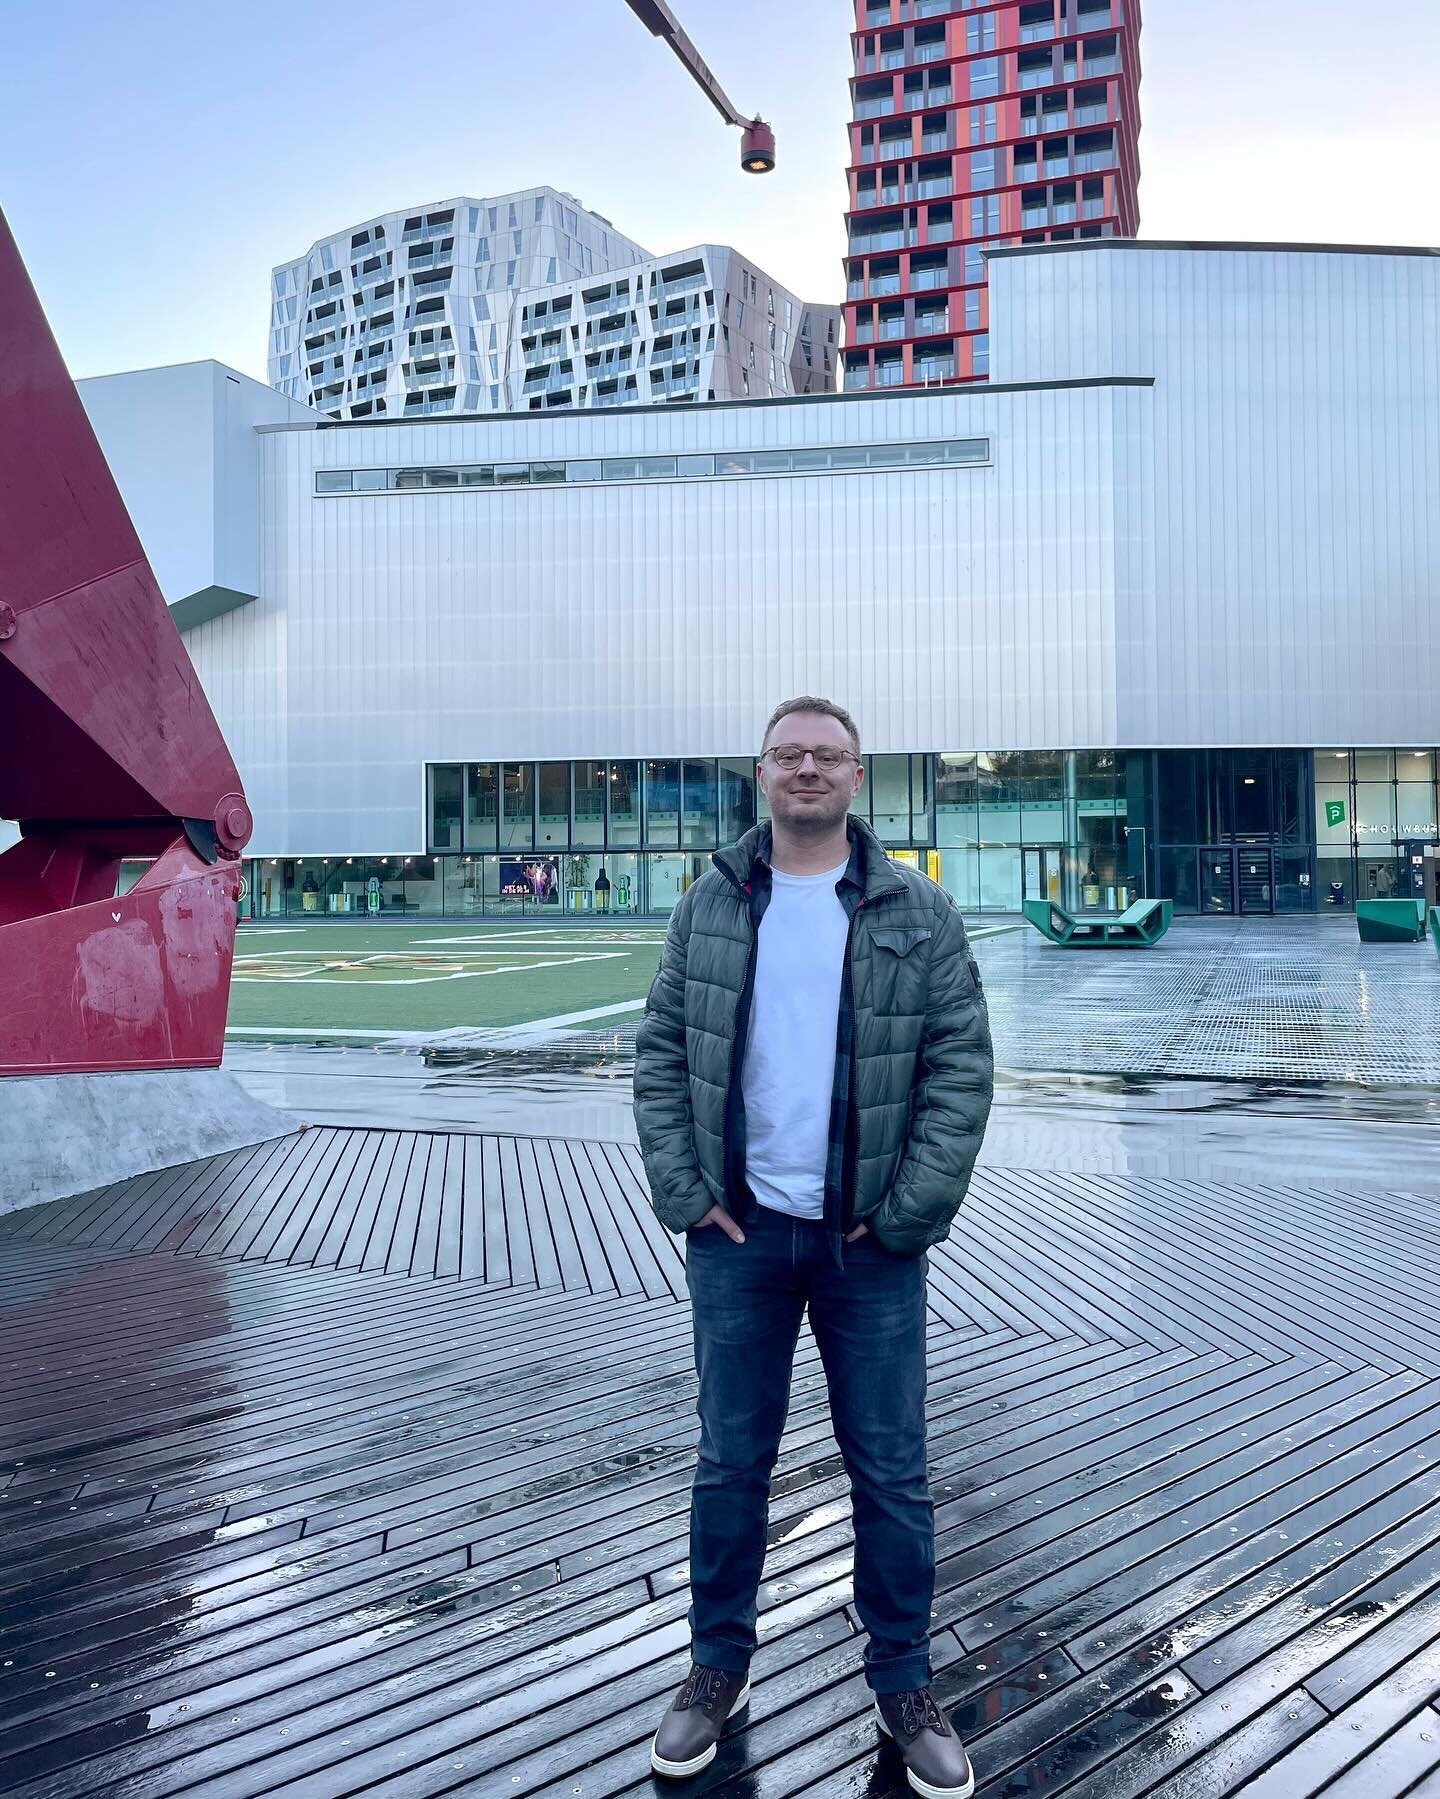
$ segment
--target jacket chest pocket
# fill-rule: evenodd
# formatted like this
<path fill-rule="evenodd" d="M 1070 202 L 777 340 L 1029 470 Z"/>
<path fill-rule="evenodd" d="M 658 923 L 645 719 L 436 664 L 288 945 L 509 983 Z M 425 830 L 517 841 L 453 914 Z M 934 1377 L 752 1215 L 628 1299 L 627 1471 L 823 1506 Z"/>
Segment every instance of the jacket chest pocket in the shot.
<path fill-rule="evenodd" d="M 932 932 L 927 928 L 876 928 L 869 932 L 870 1003 L 873 1011 L 890 1017 L 922 1013 L 925 1007 L 928 983 L 928 952 L 921 947 L 929 942 Z"/>

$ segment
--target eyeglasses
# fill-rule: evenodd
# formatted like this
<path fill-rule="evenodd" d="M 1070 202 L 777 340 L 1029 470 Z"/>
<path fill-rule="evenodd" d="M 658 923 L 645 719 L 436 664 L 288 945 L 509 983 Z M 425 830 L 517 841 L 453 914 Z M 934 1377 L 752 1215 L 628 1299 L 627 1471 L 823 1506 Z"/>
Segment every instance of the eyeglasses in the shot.
<path fill-rule="evenodd" d="M 792 771 L 799 768 L 807 754 L 811 755 L 818 770 L 832 771 L 848 760 L 858 762 L 859 758 L 851 752 L 832 745 L 806 746 L 791 743 L 771 747 L 763 752 L 762 759 L 769 756 L 781 770 Z"/>

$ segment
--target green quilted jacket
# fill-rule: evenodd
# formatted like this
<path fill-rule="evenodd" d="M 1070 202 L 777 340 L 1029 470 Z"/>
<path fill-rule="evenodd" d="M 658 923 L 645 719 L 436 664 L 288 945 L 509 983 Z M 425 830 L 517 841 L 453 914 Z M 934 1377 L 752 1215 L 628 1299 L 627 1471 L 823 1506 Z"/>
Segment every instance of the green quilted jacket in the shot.
<path fill-rule="evenodd" d="M 948 892 L 920 872 L 892 861 L 867 825 L 850 820 L 851 862 L 837 890 L 851 918 L 842 993 L 831 1160 L 826 1182 L 825 1223 L 836 1259 L 843 1264 L 843 1236 L 862 1220 L 887 1251 L 914 1256 L 945 1237 L 965 1195 L 992 1101 L 993 1061 L 986 1003 L 961 918 Z M 740 1075 L 754 974 L 756 933 L 769 893 L 770 826 L 764 823 L 712 858 L 715 865 L 686 891 L 671 916 L 658 971 L 637 1037 L 634 1083 L 635 1115 L 654 1208 L 662 1224 L 677 1233 L 694 1226 L 717 1202 L 743 1222 L 754 1206 L 744 1182 L 744 1120 Z"/>

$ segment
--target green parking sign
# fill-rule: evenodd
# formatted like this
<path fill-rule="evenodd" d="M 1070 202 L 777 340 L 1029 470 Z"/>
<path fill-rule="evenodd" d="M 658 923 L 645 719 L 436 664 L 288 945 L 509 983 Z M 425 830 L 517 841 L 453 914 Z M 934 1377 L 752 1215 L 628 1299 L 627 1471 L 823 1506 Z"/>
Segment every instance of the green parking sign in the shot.
<path fill-rule="evenodd" d="M 1341 800 L 1329 800 L 1325 802 L 1326 827 L 1335 827 L 1344 823 L 1346 815 L 1345 801 Z"/>

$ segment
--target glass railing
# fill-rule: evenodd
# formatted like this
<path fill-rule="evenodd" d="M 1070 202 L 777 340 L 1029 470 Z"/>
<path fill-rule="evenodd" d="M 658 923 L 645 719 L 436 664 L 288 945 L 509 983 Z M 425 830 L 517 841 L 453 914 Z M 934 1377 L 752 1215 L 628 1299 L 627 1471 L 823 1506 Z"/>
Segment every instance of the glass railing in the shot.
<path fill-rule="evenodd" d="M 1068 176 L 1072 171 L 1069 158 L 1049 158 L 1042 164 L 1042 179 L 1050 179 Z"/>
<path fill-rule="evenodd" d="M 1086 55 L 1084 61 L 1085 73 L 1087 77 L 1104 75 L 1119 72 L 1119 58 L 1114 53 L 1105 55 Z"/>
<path fill-rule="evenodd" d="M 897 361 L 892 363 L 877 363 L 874 372 L 874 386 L 902 385 L 904 380 L 904 371 L 902 362 Z"/>
<path fill-rule="evenodd" d="M 901 111 L 929 110 L 951 104 L 954 92 L 948 85 L 944 87 L 932 87 L 927 90 L 911 90 L 904 93 L 901 100 Z"/>
<path fill-rule="evenodd" d="M 865 119 L 892 114 L 897 109 L 893 95 L 858 101 L 855 106 L 853 116 L 858 119 Z"/>
<path fill-rule="evenodd" d="M 913 365 L 913 376 L 916 381 L 934 381 L 953 378 L 956 371 L 956 361 L 952 358 L 933 358 L 922 361 L 917 359 Z"/>
<path fill-rule="evenodd" d="M 1021 25 L 1019 31 L 1019 42 L 1024 43 L 1036 42 L 1056 35 L 1056 21 L 1052 19 Z"/>
<path fill-rule="evenodd" d="M 1022 91 L 1050 86 L 1053 78 L 1053 70 L 1048 66 L 1042 69 L 1018 70 L 1017 75 L 1017 85 Z"/>
<path fill-rule="evenodd" d="M 863 389 L 869 387 L 870 381 L 868 367 L 846 369 L 845 374 L 844 385 L 846 389 Z"/>
<path fill-rule="evenodd" d="M 1080 173 L 1110 168 L 1115 165 L 1116 155 L 1113 148 L 1102 150 L 1089 151 L 1076 155 L 1073 160 L 1074 171 Z"/>
<path fill-rule="evenodd" d="M 906 201 L 950 196 L 955 192 L 953 180 L 947 177 L 937 177 L 906 185 L 905 194 Z"/>
<path fill-rule="evenodd" d="M 932 63 L 944 59 L 946 52 L 946 46 L 942 43 L 915 45 L 912 61 L 916 64 Z"/>
<path fill-rule="evenodd" d="M 875 334 L 874 327 L 870 325 L 857 326 L 853 334 L 853 341 L 859 344 L 869 344 L 875 341 Z"/>
<path fill-rule="evenodd" d="M 900 278 L 898 273 L 873 276 L 870 280 L 869 292 L 873 295 L 882 296 L 897 294 L 900 292 Z"/>
<path fill-rule="evenodd" d="M 881 320 L 880 331 L 881 340 L 892 340 L 901 339 L 906 335 L 904 322 L 903 318 Z"/>
<path fill-rule="evenodd" d="M 946 132 L 939 132 L 920 136 L 920 151 L 925 152 L 943 151 L 951 147 Z"/>
<path fill-rule="evenodd" d="M 944 287 L 949 283 L 948 269 L 940 268 L 911 270 L 910 287 L 912 291 L 925 291 Z"/>
<path fill-rule="evenodd" d="M 1105 104 L 1084 105 L 1074 107 L 1073 118 L 1076 125 L 1107 122 L 1108 110 Z"/>

